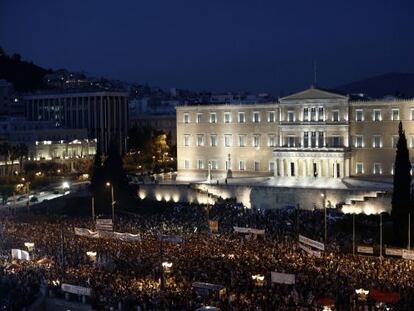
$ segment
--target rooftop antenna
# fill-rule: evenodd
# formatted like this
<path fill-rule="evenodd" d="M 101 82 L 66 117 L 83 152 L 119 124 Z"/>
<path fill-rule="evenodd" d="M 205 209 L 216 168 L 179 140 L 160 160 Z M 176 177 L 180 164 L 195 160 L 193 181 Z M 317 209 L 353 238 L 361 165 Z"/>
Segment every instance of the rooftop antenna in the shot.
<path fill-rule="evenodd" d="M 314 61 L 314 79 L 313 83 L 314 87 L 316 87 L 317 81 L 317 64 L 315 59 Z"/>

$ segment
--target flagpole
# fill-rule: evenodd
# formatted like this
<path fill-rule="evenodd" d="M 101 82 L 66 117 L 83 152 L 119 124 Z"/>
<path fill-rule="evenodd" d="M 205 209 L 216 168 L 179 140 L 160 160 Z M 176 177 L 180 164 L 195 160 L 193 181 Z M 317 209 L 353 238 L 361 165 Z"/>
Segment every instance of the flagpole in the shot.
<path fill-rule="evenodd" d="M 411 214 L 409 212 L 408 214 L 408 248 L 410 251 L 411 237 L 411 216 L 410 218 Z"/>
<path fill-rule="evenodd" d="M 382 213 L 380 213 L 380 259 L 382 259 L 382 247 L 383 235 L 382 220 Z"/>
<path fill-rule="evenodd" d="M 353 213 L 353 254 L 355 257 L 355 213 Z"/>

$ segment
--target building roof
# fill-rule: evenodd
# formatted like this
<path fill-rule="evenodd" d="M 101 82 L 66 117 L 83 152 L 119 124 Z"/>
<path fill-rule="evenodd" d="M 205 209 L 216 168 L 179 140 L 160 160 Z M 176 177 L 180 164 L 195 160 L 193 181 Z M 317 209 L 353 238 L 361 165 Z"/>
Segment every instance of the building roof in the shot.
<path fill-rule="evenodd" d="M 318 88 L 316 88 L 312 86 L 312 87 L 300 92 L 294 93 L 285 97 L 279 99 L 281 102 L 286 101 L 296 100 L 317 99 L 347 99 L 348 97 L 344 95 L 328 91 Z"/>

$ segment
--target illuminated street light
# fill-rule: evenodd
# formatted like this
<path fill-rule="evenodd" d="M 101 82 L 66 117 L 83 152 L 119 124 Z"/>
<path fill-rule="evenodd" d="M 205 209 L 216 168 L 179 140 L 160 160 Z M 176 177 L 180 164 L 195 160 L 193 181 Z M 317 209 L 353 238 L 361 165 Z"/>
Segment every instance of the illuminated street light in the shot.
<path fill-rule="evenodd" d="M 69 189 L 70 187 L 69 183 L 65 181 L 65 182 L 62 183 L 62 188 L 65 189 Z"/>

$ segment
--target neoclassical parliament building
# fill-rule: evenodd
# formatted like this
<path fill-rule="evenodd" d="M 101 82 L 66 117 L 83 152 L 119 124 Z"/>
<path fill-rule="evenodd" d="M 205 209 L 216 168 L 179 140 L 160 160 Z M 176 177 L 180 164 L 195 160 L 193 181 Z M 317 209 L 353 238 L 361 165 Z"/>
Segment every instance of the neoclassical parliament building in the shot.
<path fill-rule="evenodd" d="M 312 87 L 306 90 L 281 98 L 276 102 L 262 104 L 218 105 L 190 105 L 177 107 L 177 156 L 179 177 L 205 179 L 210 171 L 213 179 L 223 178 L 227 176 L 270 176 L 314 178 L 331 178 L 358 177 L 374 179 L 382 179 L 392 176 L 398 136 L 398 125 L 401 120 L 405 131 L 410 152 L 412 158 L 414 143 L 414 99 L 406 100 L 395 99 L 373 100 L 352 100 L 347 96 Z"/>

